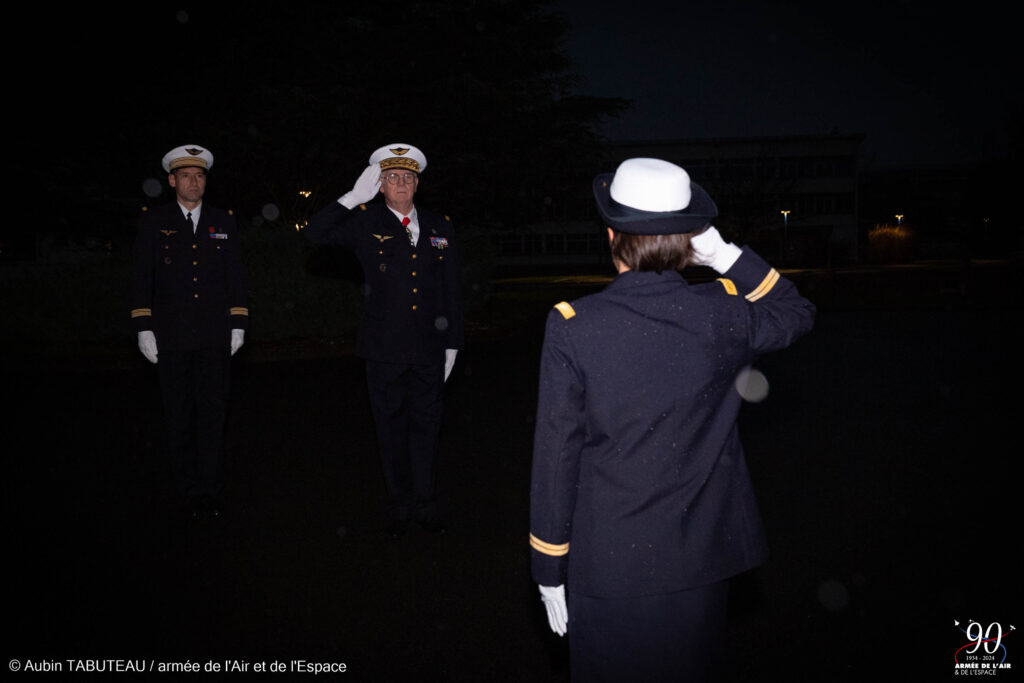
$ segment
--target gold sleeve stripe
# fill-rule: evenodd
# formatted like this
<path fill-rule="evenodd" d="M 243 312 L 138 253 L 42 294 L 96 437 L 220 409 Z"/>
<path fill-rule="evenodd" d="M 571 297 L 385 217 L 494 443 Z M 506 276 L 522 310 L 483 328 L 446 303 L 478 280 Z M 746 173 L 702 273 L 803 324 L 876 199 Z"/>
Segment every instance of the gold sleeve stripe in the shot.
<path fill-rule="evenodd" d="M 775 285 L 780 278 L 780 274 L 773 268 L 757 288 L 744 297 L 749 301 L 754 302 L 767 295 Z"/>
<path fill-rule="evenodd" d="M 555 307 L 562 314 L 565 319 L 570 319 L 575 315 L 575 311 L 569 303 L 563 301 L 555 305 L 554 309 Z"/>
<path fill-rule="evenodd" d="M 558 545 L 550 544 L 542 541 L 530 533 L 530 546 L 539 552 L 543 554 L 555 557 L 560 557 L 569 553 L 569 543 Z"/>
<path fill-rule="evenodd" d="M 230 310 L 230 315 L 235 315 L 248 316 L 249 312 L 249 309 L 244 307 L 232 307 Z"/>
<path fill-rule="evenodd" d="M 133 309 L 131 312 L 131 318 L 148 317 L 152 316 L 152 310 L 149 308 L 141 308 L 137 309 Z"/>
<path fill-rule="evenodd" d="M 723 286 L 728 294 L 734 296 L 738 296 L 738 291 L 734 283 L 730 279 L 726 278 L 719 278 L 718 280 Z"/>

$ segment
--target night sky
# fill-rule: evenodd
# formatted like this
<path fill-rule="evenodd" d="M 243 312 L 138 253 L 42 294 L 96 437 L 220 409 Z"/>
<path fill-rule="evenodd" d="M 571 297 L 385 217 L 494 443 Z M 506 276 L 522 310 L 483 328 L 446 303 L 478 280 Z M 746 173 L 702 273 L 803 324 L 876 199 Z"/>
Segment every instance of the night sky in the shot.
<path fill-rule="evenodd" d="M 571 27 L 564 45 L 579 78 L 576 94 L 627 98 L 632 104 L 619 118 L 605 122 L 600 132 L 611 141 L 700 139 L 710 137 L 864 134 L 864 166 L 869 169 L 896 165 L 947 165 L 1006 158 L 1015 134 L 1019 146 L 1022 107 L 1019 69 L 1010 62 L 1016 39 L 1006 9 L 989 0 L 957 4 L 907 0 L 879 3 L 764 2 L 752 1 L 610 3 L 606 0 L 553 0 L 550 10 L 567 14 Z M 248 112 L 231 108 L 242 100 L 228 94 L 215 103 L 188 93 L 190 82 L 249 91 L 267 79 L 288 83 L 345 54 L 322 4 L 263 1 L 238 10 L 205 7 L 141 6 L 120 9 L 72 7 L 53 17 L 30 7 L 19 29 L 31 38 L 32 49 L 15 53 L 9 84 L 16 124 L 9 129 L 22 158 L 59 180 L 34 184 L 39 194 L 27 203 L 44 202 L 73 178 L 101 188 L 95 194 L 135 197 L 146 172 L 159 175 L 158 160 L 167 149 L 185 143 L 224 148 L 222 122 L 203 128 L 211 108 L 242 129 Z M 169 78 L 178 83 L 181 100 L 155 106 L 134 94 L 140 85 Z M 418 50 L 431 37 L 400 35 L 382 49 Z M 362 79 L 383 79 L 376 54 L 366 53 Z M 83 178 L 82 160 L 102 160 L 115 170 L 99 169 L 95 178 Z M 289 130 L 261 130 L 287 151 Z M 494 148 L 480 151 L 500 163 L 502 132 L 494 131 Z M 375 139 L 350 143 L 367 153 L 384 142 Z M 331 145 L 322 145 L 321 163 L 332 169 Z M 312 138 L 326 129 L 317 123 L 302 134 Z M 126 177 L 107 182 L 103 176 L 124 171 Z M 130 127 L 136 131 L 126 144 L 122 131 Z M 317 180 L 341 182 L 318 171 Z M 239 60 L 224 68 L 226 55 Z"/>
<path fill-rule="evenodd" d="M 988 1 L 961 3 L 896 0 L 889 2 L 759 2 L 748 0 L 619 3 L 560 0 L 554 4 L 567 10 L 574 26 L 569 47 L 584 80 L 580 88 L 589 94 L 626 97 L 635 101 L 631 110 L 605 130 L 610 139 L 672 139 L 845 133 L 864 133 L 866 161 L 877 165 L 962 163 L 1005 156 L 1012 111 L 1020 121 L 1021 94 L 1019 60 L 1010 61 L 1017 40 L 1007 6 Z"/>
<path fill-rule="evenodd" d="M 612 139 L 690 138 L 863 132 L 878 163 L 942 163 L 1001 155 L 1006 146 L 1011 113 L 1021 114 L 1020 68 L 1011 61 L 1017 39 L 1006 4 L 985 0 L 969 3 L 898 0 L 868 3 L 748 0 L 613 2 L 606 0 L 552 0 L 551 10 L 566 12 L 572 24 L 567 47 L 581 77 L 580 93 L 631 98 L 634 106 L 604 132 Z M 37 16 L 25 22 L 38 37 L 11 74 L 23 97 L 64 104 L 59 111 L 41 112 L 30 107 L 22 112 L 38 123 L 40 115 L 81 116 L 103 103 L 60 100 L 60 93 L 94 92 L 99 98 L 125 74 L 144 79 L 169 70 L 192 69 L 198 79 L 211 67 L 198 55 L 187 63 L 174 55 L 175 16 L 202 17 L 202 8 L 160 9 L 70 9 L 56 17 Z M 279 40 L 272 32 L 317 22 L 316 2 L 288 5 L 289 23 L 280 22 L 281 3 L 253 3 L 212 38 L 242 44 L 249 35 L 258 41 L 244 49 L 270 52 Z M 329 60 L 331 45 L 317 45 L 307 53 Z"/>

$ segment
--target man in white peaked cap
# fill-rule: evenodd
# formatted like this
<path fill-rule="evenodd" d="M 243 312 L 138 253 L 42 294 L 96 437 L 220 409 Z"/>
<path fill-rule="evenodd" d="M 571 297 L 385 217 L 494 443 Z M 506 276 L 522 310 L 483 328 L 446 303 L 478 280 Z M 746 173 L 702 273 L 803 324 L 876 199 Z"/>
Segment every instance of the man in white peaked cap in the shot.
<path fill-rule="evenodd" d="M 214 157 L 204 146 L 184 145 L 166 153 L 162 164 L 177 200 L 145 212 L 140 219 L 133 255 L 131 316 L 136 328 L 139 347 L 145 358 L 158 367 L 167 433 L 167 447 L 178 486 L 193 516 L 217 518 L 221 513 L 221 468 L 231 357 L 242 345 L 249 321 L 239 239 L 234 218 L 228 213 L 203 203 L 208 173 Z"/>
<path fill-rule="evenodd" d="M 368 165 L 351 190 L 315 214 L 304 232 L 314 243 L 339 245 L 352 250 L 363 268 L 365 298 L 357 342 L 357 354 L 365 359 L 370 397 L 388 499 L 387 531 L 393 538 L 405 534 L 413 522 L 426 531 L 443 533 L 446 525 L 438 505 L 434 473 L 442 413 L 444 387 L 464 339 L 455 233 L 449 217 L 427 210 L 414 201 L 427 160 L 421 150 L 404 142 L 381 147 L 371 154 Z M 372 201 L 380 194 L 384 201 Z"/>

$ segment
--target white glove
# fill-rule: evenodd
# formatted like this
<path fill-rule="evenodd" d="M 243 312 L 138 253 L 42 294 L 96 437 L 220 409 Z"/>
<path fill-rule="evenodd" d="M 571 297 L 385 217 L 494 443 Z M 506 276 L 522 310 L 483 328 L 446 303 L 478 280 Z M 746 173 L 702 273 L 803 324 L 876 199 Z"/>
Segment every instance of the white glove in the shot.
<path fill-rule="evenodd" d="M 701 234 L 691 237 L 690 243 L 693 248 L 693 256 L 691 260 L 694 264 L 709 266 L 718 273 L 724 273 L 730 269 L 742 253 L 741 249 L 732 243 L 726 243 L 714 226 L 711 226 Z"/>
<path fill-rule="evenodd" d="M 564 585 L 560 585 L 556 587 L 539 586 L 542 601 L 546 607 L 549 623 L 551 630 L 562 637 L 567 631 L 567 624 L 568 618 L 565 594 Z"/>
<path fill-rule="evenodd" d="M 374 198 L 379 191 L 381 184 L 381 170 L 379 164 L 370 164 L 362 173 L 355 183 L 352 190 L 342 196 L 338 201 L 349 210 Z"/>
<path fill-rule="evenodd" d="M 454 365 L 457 353 L 457 349 L 445 349 L 445 360 L 444 379 L 446 382 Z"/>
<path fill-rule="evenodd" d="M 231 329 L 231 335 L 230 350 L 232 357 L 244 343 L 244 339 L 245 331 L 241 329 Z"/>
<path fill-rule="evenodd" d="M 138 331 L 138 346 L 143 355 L 152 363 L 156 364 L 158 361 L 158 353 L 155 335 L 152 331 Z"/>

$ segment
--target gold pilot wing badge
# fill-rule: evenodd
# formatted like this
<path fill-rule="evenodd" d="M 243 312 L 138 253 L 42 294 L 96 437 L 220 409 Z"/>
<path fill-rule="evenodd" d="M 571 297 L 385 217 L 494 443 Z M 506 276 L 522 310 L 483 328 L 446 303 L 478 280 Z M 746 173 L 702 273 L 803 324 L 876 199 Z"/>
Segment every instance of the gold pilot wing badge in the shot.
<path fill-rule="evenodd" d="M 397 148 L 391 148 L 389 151 L 394 154 L 400 156 L 405 154 L 410 150 L 408 148 L 395 147 Z"/>
<path fill-rule="evenodd" d="M 171 235 L 176 234 L 177 230 L 161 229 L 160 232 L 166 236 L 170 236 Z"/>
<path fill-rule="evenodd" d="M 375 234 L 371 233 L 373 237 L 377 238 L 382 244 L 386 239 L 390 239 L 394 236 L 388 235 L 383 235 Z"/>

